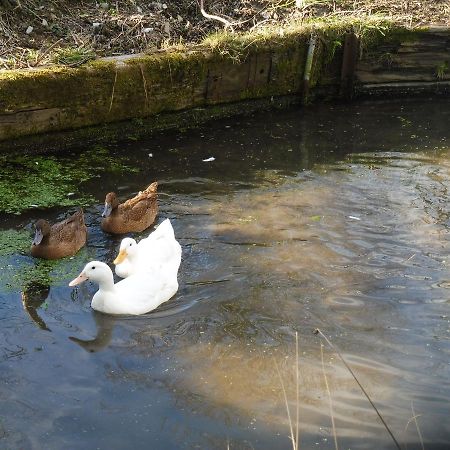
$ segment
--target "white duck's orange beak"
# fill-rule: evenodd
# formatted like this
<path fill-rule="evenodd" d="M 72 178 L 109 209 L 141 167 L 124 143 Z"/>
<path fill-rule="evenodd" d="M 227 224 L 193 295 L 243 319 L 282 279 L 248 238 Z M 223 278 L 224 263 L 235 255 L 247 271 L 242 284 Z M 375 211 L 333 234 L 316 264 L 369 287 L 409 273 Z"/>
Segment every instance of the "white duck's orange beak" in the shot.
<path fill-rule="evenodd" d="M 120 250 L 119 254 L 113 262 L 116 266 L 117 265 L 123 262 L 127 256 L 127 254 L 126 250 Z"/>
<path fill-rule="evenodd" d="M 83 282 L 88 280 L 88 277 L 83 273 L 85 272 L 81 272 L 78 277 L 77 277 L 69 283 L 69 287 L 70 285 L 72 287 L 77 285 L 83 283 Z"/>

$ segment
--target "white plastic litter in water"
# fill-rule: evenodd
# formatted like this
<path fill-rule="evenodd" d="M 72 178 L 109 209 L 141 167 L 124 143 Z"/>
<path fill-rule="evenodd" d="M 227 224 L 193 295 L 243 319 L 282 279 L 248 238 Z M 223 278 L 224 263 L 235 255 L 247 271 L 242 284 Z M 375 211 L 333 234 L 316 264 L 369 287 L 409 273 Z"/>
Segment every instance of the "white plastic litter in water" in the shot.
<path fill-rule="evenodd" d="M 213 157 L 211 157 L 209 158 L 201 160 L 204 162 L 210 162 L 215 160 L 215 158 Z"/>
<path fill-rule="evenodd" d="M 349 215 L 348 218 L 355 220 L 356 220 L 360 221 L 361 219 L 361 218 L 354 216 Z"/>

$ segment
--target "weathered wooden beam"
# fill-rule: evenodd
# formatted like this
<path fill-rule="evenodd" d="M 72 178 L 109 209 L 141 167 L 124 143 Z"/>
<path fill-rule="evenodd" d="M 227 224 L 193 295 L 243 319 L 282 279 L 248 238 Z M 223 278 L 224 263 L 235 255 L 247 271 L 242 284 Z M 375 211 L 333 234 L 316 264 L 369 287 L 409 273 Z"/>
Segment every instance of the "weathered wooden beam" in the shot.
<path fill-rule="evenodd" d="M 355 75 L 359 54 L 359 41 L 357 37 L 354 33 L 346 33 L 344 41 L 344 46 L 342 62 L 341 75 L 340 96 L 345 99 L 350 99 L 353 97 L 354 89 Z"/>
<path fill-rule="evenodd" d="M 394 96 L 398 97 L 403 96 L 409 96 L 428 95 L 433 94 L 437 95 L 450 94 L 450 81 L 439 82 L 435 81 L 433 82 L 397 82 L 385 83 L 367 84 L 361 85 L 356 88 L 356 95 L 369 97 L 372 96 L 376 97 L 385 96 Z"/>
<path fill-rule="evenodd" d="M 394 83 L 397 87 L 401 83 L 424 82 L 424 83 L 443 82 L 450 80 L 450 28 L 433 28 L 428 30 L 424 30 L 408 36 L 401 40 L 379 45 L 363 55 L 362 59 L 358 63 L 356 74 L 358 85 Z"/>

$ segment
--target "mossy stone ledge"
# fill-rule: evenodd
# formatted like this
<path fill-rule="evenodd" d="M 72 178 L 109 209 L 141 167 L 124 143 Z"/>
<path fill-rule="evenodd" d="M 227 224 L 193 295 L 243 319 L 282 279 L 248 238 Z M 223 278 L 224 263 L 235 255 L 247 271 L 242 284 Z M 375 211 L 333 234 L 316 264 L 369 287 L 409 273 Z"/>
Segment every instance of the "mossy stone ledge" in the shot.
<path fill-rule="evenodd" d="M 377 87 L 405 83 L 431 83 L 446 92 L 450 79 L 450 65 L 449 54 L 450 32 L 448 28 L 427 28 L 412 30 L 399 27 L 385 21 L 368 22 L 350 20 L 336 23 L 326 22 L 271 29 L 260 33 L 234 34 L 219 33 L 206 39 L 203 45 L 186 48 L 174 48 L 147 54 L 98 59 L 76 68 L 61 66 L 12 71 L 0 71 L 0 142 L 0 148 L 5 149 L 17 138 L 92 127 L 86 137 L 102 134 L 104 125 L 135 119 L 133 128 L 141 128 L 147 132 L 158 127 L 156 118 L 168 114 L 164 127 L 177 126 L 180 115 L 198 117 L 199 108 L 203 110 L 201 121 L 220 116 L 220 110 L 226 115 L 243 108 L 229 108 L 231 104 L 242 102 L 255 102 L 262 105 L 285 96 L 305 100 L 304 70 L 311 37 L 316 36 L 312 68 L 308 78 L 308 102 L 320 98 L 340 98 L 345 36 L 352 32 L 359 40 L 358 60 L 353 74 L 355 94 L 365 94 L 376 91 Z"/>

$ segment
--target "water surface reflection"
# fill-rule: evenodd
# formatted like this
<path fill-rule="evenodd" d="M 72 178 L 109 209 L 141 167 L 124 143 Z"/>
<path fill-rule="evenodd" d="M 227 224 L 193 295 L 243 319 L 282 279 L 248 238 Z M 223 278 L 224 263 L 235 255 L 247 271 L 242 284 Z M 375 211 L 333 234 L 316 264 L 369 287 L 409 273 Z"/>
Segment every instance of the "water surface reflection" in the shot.
<path fill-rule="evenodd" d="M 446 103 L 435 100 L 421 102 L 317 107 L 226 121 L 196 130 L 129 144 L 111 144 L 111 153 L 129 154 L 127 164 L 140 168 L 137 174 L 97 172 L 104 182 L 100 193 L 96 179 L 79 185 L 99 202 L 86 209 L 89 232 L 88 248 L 81 255 L 44 267 L 36 266 L 25 250 L 0 254 L 3 275 L 0 279 L 2 408 L 1 437 L 5 448 L 122 448 L 195 448 L 290 449 L 288 420 L 282 390 L 283 383 L 293 418 L 297 403 L 295 366 L 299 367 L 300 448 L 334 449 L 325 373 L 329 384 L 340 448 L 394 449 L 391 439 L 347 370 L 332 349 L 324 347 L 324 369 L 321 360 L 321 338 L 312 332 L 318 326 L 342 352 L 401 444 L 421 449 L 418 432 L 411 420 L 415 410 L 426 448 L 447 448 L 450 444 L 449 405 L 450 393 L 449 338 L 448 189 L 450 185 L 449 122 L 450 111 Z M 150 178 L 160 180 L 160 221 L 169 216 L 184 250 L 178 295 L 154 313 L 138 318 L 110 317 L 91 311 L 88 304 L 96 286 L 87 284 L 72 292 L 66 285 L 87 259 L 98 258 L 111 262 L 121 239 L 103 234 L 99 228 L 99 211 L 105 191 L 118 187 L 124 197 L 144 187 Z M 1 221 L 2 230 L 21 229 L 33 220 L 30 212 L 18 217 L 4 216 Z M 295 334 L 299 335 L 299 355 L 296 359 Z M 64 210 L 46 212 L 57 216 Z M 216 161 L 201 161 L 213 155 Z"/>

